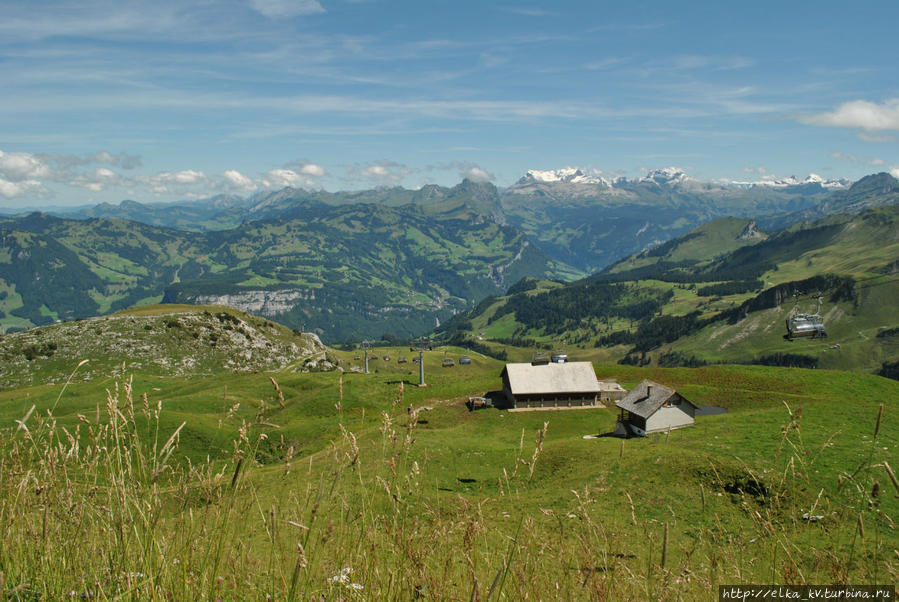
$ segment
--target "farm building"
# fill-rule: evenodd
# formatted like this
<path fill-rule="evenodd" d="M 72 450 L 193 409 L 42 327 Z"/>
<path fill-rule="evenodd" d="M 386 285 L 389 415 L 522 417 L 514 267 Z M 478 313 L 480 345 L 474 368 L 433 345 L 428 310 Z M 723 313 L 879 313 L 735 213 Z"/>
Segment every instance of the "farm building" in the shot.
<path fill-rule="evenodd" d="M 636 387 L 615 404 L 621 411 L 616 431 L 617 434 L 626 435 L 630 434 L 643 435 L 686 427 L 694 425 L 694 415 L 697 408 L 694 404 L 672 389 L 645 379 Z"/>
<path fill-rule="evenodd" d="M 591 362 L 574 362 L 558 363 L 517 363 L 507 364 L 501 374 L 503 381 L 503 391 L 510 406 L 514 408 L 585 407 L 603 407 L 599 400 L 600 387 Z"/>
<path fill-rule="evenodd" d="M 619 383 L 612 381 L 599 381 L 600 392 L 599 397 L 600 401 L 617 401 L 623 398 L 628 392 Z"/>

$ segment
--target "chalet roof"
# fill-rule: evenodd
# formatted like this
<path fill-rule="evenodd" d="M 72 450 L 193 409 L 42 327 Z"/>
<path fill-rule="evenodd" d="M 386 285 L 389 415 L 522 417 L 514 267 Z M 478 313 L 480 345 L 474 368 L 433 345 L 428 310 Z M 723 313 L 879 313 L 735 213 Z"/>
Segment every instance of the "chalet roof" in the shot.
<path fill-rule="evenodd" d="M 616 402 L 616 406 L 643 418 L 648 418 L 676 394 L 675 390 L 648 380 L 644 380 L 620 400 Z M 681 395 L 681 399 L 695 407 L 695 405 Z"/>
<path fill-rule="evenodd" d="M 510 388 L 513 395 L 531 394 L 598 393 L 600 389 L 593 367 L 592 362 L 576 362 L 556 363 L 552 363 L 534 365 L 530 363 L 511 363 L 506 365 L 502 373 L 503 378 L 508 376 Z"/>

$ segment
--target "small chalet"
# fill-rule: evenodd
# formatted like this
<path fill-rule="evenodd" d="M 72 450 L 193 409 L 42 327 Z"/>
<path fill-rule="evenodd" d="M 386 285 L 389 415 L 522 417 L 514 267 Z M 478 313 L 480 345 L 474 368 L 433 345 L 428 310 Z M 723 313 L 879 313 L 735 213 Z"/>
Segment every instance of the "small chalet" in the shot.
<path fill-rule="evenodd" d="M 591 362 L 569 362 L 561 363 L 549 362 L 547 363 L 515 363 L 507 364 L 501 374 L 503 381 L 503 390 L 510 408 L 589 407 L 603 407 L 599 400 L 600 387 Z"/>
<path fill-rule="evenodd" d="M 641 436 L 690 426 L 694 425 L 694 417 L 697 406 L 672 389 L 648 380 L 644 380 L 615 404 L 621 411 L 615 434 L 624 435 L 634 434 Z"/>

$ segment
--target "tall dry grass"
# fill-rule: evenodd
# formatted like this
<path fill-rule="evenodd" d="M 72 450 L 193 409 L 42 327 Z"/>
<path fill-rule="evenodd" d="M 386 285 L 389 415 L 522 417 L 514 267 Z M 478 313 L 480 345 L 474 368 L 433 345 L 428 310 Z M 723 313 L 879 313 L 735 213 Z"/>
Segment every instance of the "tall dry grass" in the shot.
<path fill-rule="evenodd" d="M 236 429 L 230 458 L 194 464 L 178 458 L 177 446 L 184 424 L 166 432 L 161 428 L 162 403 L 134 393 L 131 380 L 119 380 L 91 415 L 79 415 L 75 427 L 58 424 L 51 409 L 32 409 L 8 432 L 0 457 L 0 592 L 13 599 L 247 599 L 440 600 L 707 599 L 716 597 L 718 583 L 769 583 L 897 582 L 893 522 L 879 507 L 887 481 L 899 490 L 891 468 L 875 446 L 883 415 L 878 415 L 871 445 L 855 470 L 838 475 L 841 484 L 829 490 L 809 491 L 809 476 L 829 446 L 809 450 L 803 441 L 801 413 L 788 408 L 774 477 L 761 475 L 746 467 L 742 487 L 719 496 L 730 484 L 713 464 L 712 480 L 689 491 L 705 514 L 696 523 L 673 511 L 661 521 L 634 492 L 611 490 L 604 482 L 590 483 L 570 493 L 567 503 L 535 508 L 530 497 L 541 490 L 539 467 L 550 427 L 547 422 L 532 437 L 525 431 L 513 465 L 497 468 L 497 496 L 459 495 L 437 491 L 427 459 L 416 452 L 420 410 L 395 411 L 389 401 L 376 428 L 354 432 L 340 421 L 338 437 L 324 452 L 296 459 L 286 447 L 283 464 L 257 467 L 255 449 L 266 437 L 264 407 L 253 423 L 238 419 L 234 407 L 222 421 Z M 744 518 L 734 524 L 733 508 Z M 624 454 L 609 462 L 629 462 Z"/>

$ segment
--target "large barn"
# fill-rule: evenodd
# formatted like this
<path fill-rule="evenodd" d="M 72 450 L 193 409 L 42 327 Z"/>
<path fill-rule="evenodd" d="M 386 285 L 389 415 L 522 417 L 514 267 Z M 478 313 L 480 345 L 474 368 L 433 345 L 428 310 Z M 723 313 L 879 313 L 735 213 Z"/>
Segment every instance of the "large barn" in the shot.
<path fill-rule="evenodd" d="M 693 425 L 696 406 L 674 390 L 649 380 L 644 380 L 615 404 L 621 411 L 616 432 L 622 435 L 643 435 L 681 428 Z"/>
<path fill-rule="evenodd" d="M 515 363 L 507 364 L 501 374 L 503 381 L 503 391 L 510 406 L 514 408 L 588 407 L 603 407 L 599 400 L 600 387 L 591 362 L 575 362 L 557 363 Z"/>

